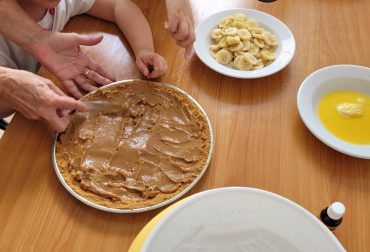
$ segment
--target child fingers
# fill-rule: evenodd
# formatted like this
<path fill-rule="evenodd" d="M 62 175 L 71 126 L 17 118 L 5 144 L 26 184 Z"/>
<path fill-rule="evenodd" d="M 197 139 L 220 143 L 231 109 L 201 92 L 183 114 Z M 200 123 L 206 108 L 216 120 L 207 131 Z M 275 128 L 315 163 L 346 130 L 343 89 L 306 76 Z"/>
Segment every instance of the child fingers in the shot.
<path fill-rule="evenodd" d="M 177 31 L 179 24 L 179 20 L 176 18 L 171 18 L 170 20 L 165 22 L 165 26 L 164 24 L 166 30 L 171 33 L 175 33 Z"/>
<path fill-rule="evenodd" d="M 175 40 L 177 41 L 181 41 L 186 39 L 189 35 L 190 29 L 189 24 L 186 20 L 182 20 L 179 25 L 178 30 L 172 35 Z"/>
<path fill-rule="evenodd" d="M 154 71 L 149 74 L 148 77 L 149 78 L 156 78 L 164 74 L 167 70 L 167 65 L 166 61 L 159 56 L 157 56 L 153 58 L 153 65 Z"/>
<path fill-rule="evenodd" d="M 137 59 L 136 62 L 136 64 L 141 73 L 146 77 L 149 75 L 149 70 L 147 66 L 141 59 Z"/>
<path fill-rule="evenodd" d="M 189 23 L 189 30 L 188 35 L 185 39 L 181 40 L 179 40 L 178 39 L 177 44 L 180 46 L 184 48 L 185 48 L 192 45 L 194 43 L 195 39 L 195 33 L 193 27 L 191 23 Z"/>

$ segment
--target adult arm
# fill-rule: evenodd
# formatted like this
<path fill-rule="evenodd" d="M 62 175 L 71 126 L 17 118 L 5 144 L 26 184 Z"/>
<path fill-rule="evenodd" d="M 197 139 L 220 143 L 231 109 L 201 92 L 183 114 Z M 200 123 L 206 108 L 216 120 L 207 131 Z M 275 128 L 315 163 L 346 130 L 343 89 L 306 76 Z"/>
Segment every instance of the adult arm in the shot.
<path fill-rule="evenodd" d="M 85 69 L 91 69 L 89 79 L 101 85 L 107 84 L 115 80 L 114 76 L 105 71 L 102 67 L 91 60 L 80 50 L 80 45 L 90 46 L 98 44 L 102 40 L 102 36 L 98 36 L 80 35 L 72 33 L 49 32 L 44 30 L 31 19 L 18 4 L 16 0 L 0 0 L 0 33 L 5 37 L 15 42 L 32 55 L 45 67 L 60 79 L 67 89 L 74 97 L 79 98 L 82 96 L 81 89 L 85 91 L 91 91 L 96 88 L 88 83 L 83 75 Z"/>
<path fill-rule="evenodd" d="M 49 80 L 35 74 L 26 71 L 0 67 L 0 117 L 5 117 L 14 111 L 18 111 L 24 115 L 27 119 L 46 119 L 56 131 L 61 132 L 65 130 L 68 125 L 70 120 L 68 112 L 76 109 L 82 111 L 86 110 L 86 106 L 81 102 L 67 96 Z"/>

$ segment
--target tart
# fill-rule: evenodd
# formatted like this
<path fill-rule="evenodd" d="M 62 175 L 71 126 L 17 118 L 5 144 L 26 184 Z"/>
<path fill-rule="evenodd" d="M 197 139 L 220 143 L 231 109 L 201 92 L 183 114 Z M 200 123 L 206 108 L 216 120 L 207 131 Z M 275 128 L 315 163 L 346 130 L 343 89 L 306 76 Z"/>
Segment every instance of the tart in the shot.
<path fill-rule="evenodd" d="M 82 101 L 104 102 L 123 105 L 118 109 L 112 110 L 108 108 L 97 111 L 75 112 L 66 131 L 60 134 L 57 139 L 55 152 L 56 164 L 65 181 L 73 191 L 87 200 L 98 205 L 116 209 L 138 209 L 156 205 L 172 198 L 186 189 L 202 172 L 208 164 L 211 148 L 211 132 L 209 124 L 205 115 L 199 107 L 185 94 L 168 85 L 147 81 L 133 80 L 113 84 L 101 88 L 83 97 Z"/>

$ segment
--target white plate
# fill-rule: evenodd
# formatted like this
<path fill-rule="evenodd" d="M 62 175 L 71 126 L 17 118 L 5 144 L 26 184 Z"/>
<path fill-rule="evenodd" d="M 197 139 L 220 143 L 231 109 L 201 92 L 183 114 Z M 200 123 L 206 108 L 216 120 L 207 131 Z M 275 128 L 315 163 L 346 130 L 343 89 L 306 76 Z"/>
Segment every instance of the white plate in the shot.
<path fill-rule="evenodd" d="M 370 145 L 358 145 L 349 143 L 338 138 L 332 134 L 323 126 L 318 117 L 317 112 L 318 104 L 322 97 L 329 93 L 338 90 L 350 90 L 364 93 L 370 96 L 370 68 L 353 65 L 335 65 L 320 69 L 307 77 L 301 85 L 298 91 L 297 102 L 299 113 L 304 123 L 307 127 L 316 137 L 329 146 L 336 150 L 345 154 L 360 158 L 370 159 Z"/>
<path fill-rule="evenodd" d="M 287 252 L 298 251 L 317 251 L 336 252 L 345 250 L 333 234 L 314 216 L 306 210 L 295 203 L 281 196 L 263 190 L 241 187 L 231 187 L 229 188 L 221 188 L 203 192 L 194 195 L 185 200 L 182 204 L 176 206 L 157 224 L 144 243 L 142 252 L 163 252 L 208 251 L 217 252 L 225 251 L 229 252 L 236 251 L 283 251 Z"/>
<path fill-rule="evenodd" d="M 249 9 L 230 9 L 214 14 L 203 21 L 196 29 L 196 40 L 194 44 L 195 52 L 202 62 L 215 71 L 231 77 L 250 79 L 264 77 L 276 73 L 285 67 L 291 60 L 295 52 L 295 40 L 293 35 L 287 26 L 278 19 L 270 15 L 260 11 Z M 237 13 L 241 13 L 256 20 L 261 26 L 277 35 L 279 42 L 279 44 L 275 52 L 277 57 L 271 64 L 261 69 L 250 71 L 243 71 L 237 70 L 219 63 L 212 57 L 209 50 L 212 40 L 210 36 L 212 30 L 218 27 L 218 23 L 224 18 L 235 14 Z"/>
<path fill-rule="evenodd" d="M 108 212 L 117 213 L 135 213 L 148 211 L 162 207 L 175 201 L 181 197 L 189 191 L 201 178 L 205 172 L 210 162 L 212 156 L 213 150 L 214 141 L 213 136 L 213 131 L 208 117 L 204 110 L 195 99 L 188 94 L 184 91 L 179 88 L 163 82 L 159 83 L 156 82 L 156 84 L 164 86 L 171 89 L 184 95 L 195 104 L 202 113 L 206 119 L 210 134 L 210 147 L 207 159 L 201 171 L 195 179 L 182 191 L 178 194 L 173 197 L 158 204 L 146 207 L 133 209 L 121 209 L 111 208 L 96 204 L 86 199 L 75 192 L 66 182 L 58 167 L 56 160 L 56 148 L 58 133 L 55 137 L 54 143 L 52 147 L 52 162 L 56 173 L 60 181 L 67 191 L 74 197 L 78 200 L 87 205 L 100 210 Z M 123 80 L 112 83 L 99 88 L 98 90 L 103 89 L 107 89 L 112 86 L 118 85 L 122 83 L 127 83 L 139 80 L 131 79 L 129 80 Z M 96 90 L 92 92 L 98 92 Z"/>

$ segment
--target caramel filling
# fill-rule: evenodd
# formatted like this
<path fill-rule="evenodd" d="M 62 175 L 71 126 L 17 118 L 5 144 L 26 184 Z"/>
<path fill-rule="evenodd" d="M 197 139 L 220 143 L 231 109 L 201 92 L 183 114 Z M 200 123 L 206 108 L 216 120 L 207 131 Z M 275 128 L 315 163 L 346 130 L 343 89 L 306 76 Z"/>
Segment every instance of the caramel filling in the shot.
<path fill-rule="evenodd" d="M 205 138 L 202 133 L 202 127 L 183 100 L 166 89 L 147 83 L 135 83 L 134 85 L 118 86 L 113 89 L 101 90 L 94 94 L 86 97 L 85 100 L 108 100 L 122 103 L 122 111 L 113 113 L 108 111 L 92 112 L 76 112 L 68 130 L 60 137 L 60 150 L 62 155 L 67 157 L 69 171 L 78 182 L 82 188 L 104 197 L 119 201 L 124 199 L 133 200 L 141 200 L 155 197 L 158 193 L 173 193 L 184 183 L 189 183 L 197 176 L 202 168 L 202 159 L 204 155 Z"/>

